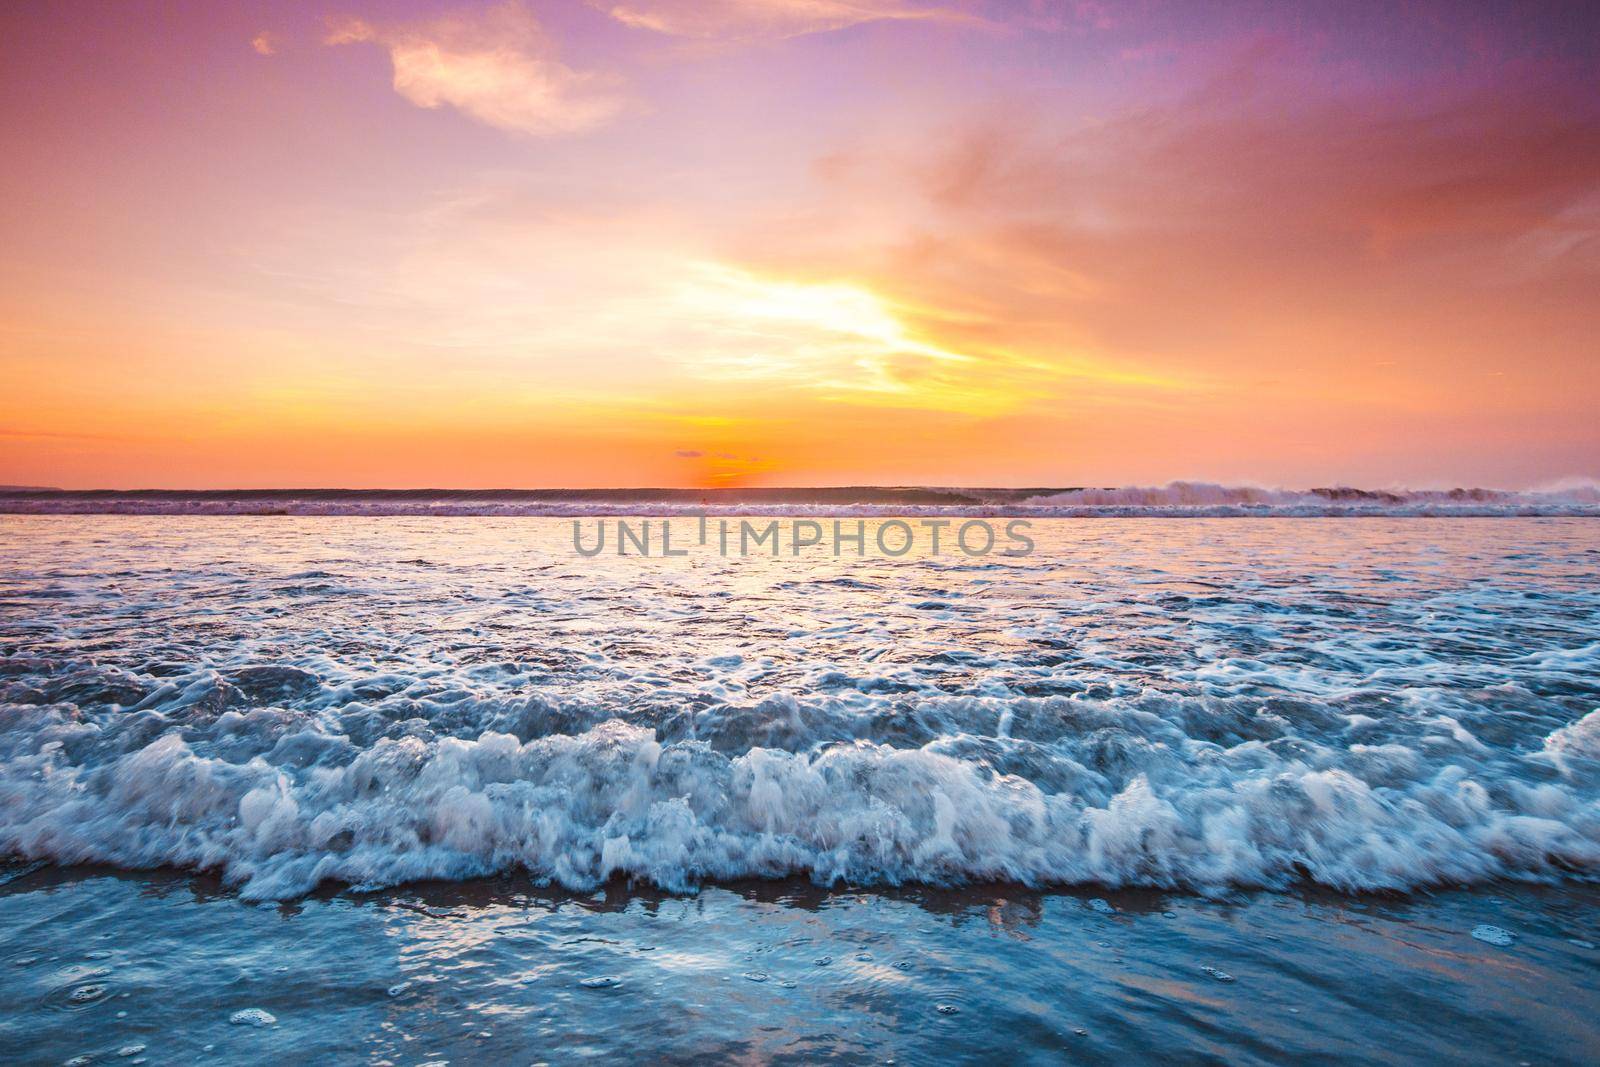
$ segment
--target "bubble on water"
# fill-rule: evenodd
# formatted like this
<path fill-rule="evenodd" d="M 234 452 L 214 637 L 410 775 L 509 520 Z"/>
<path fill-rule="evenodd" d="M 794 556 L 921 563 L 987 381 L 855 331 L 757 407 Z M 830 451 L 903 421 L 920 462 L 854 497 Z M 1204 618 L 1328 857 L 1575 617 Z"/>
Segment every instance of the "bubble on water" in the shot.
<path fill-rule="evenodd" d="M 1288 1012 L 1292 1014 L 1300 1014 L 1300 1009 L 1295 1007 L 1288 1007 Z"/>
<path fill-rule="evenodd" d="M 88 1003 L 100 999 L 108 991 L 104 985 L 84 985 L 73 989 L 68 995 L 68 1000 L 73 1003 Z"/>
<path fill-rule="evenodd" d="M 148 1045 L 143 1044 L 131 1044 L 118 1049 L 117 1055 L 124 1058 L 136 1056 L 145 1051 Z"/>
<path fill-rule="evenodd" d="M 102 949 L 97 949 L 86 953 L 85 958 L 91 960 L 100 960 L 110 958 L 113 954 L 110 950 Z"/>
<path fill-rule="evenodd" d="M 1175 912 L 1167 911 L 1162 913 L 1164 918 L 1169 919 L 1175 919 L 1177 916 Z"/>
<path fill-rule="evenodd" d="M 1088 1032 L 1086 1028 L 1079 1027 L 1074 1029 L 1073 1032 L 1076 1036 L 1087 1036 Z"/>
<path fill-rule="evenodd" d="M 936 1006 L 936 1013 L 943 1015 L 953 1015 L 959 1013 L 960 1010 L 958 1006 L 950 1003 L 941 1003 Z"/>
<path fill-rule="evenodd" d="M 265 1027 L 273 1025 L 277 1022 L 276 1017 L 263 1009 L 255 1008 L 249 1008 L 234 1012 L 229 1018 L 229 1023 L 233 1025 L 259 1027 Z"/>
<path fill-rule="evenodd" d="M 388 996 L 393 997 L 399 997 L 411 988 L 412 983 L 409 979 L 390 986 L 386 991 Z"/>
<path fill-rule="evenodd" d="M 769 980 L 769 975 L 763 972 L 755 971 L 745 971 L 742 976 L 749 981 L 757 983 L 763 983 Z"/>
<path fill-rule="evenodd" d="M 1109 942 L 1105 940 L 1098 940 L 1096 943 L 1098 947 L 1105 948 L 1110 948 L 1111 946 Z"/>
<path fill-rule="evenodd" d="M 207 1044 L 202 1047 L 202 1051 L 207 1053 L 211 1052 L 215 1050 L 215 1044 Z"/>
<path fill-rule="evenodd" d="M 14 962 L 15 966 L 29 966 L 39 961 L 37 956 L 25 956 L 17 958 Z"/>
<path fill-rule="evenodd" d="M 73 1057 L 64 1062 L 63 1067 L 88 1067 L 92 1062 L 92 1057 L 86 1054 Z"/>
<path fill-rule="evenodd" d="M 126 1018 L 129 1013 L 125 1010 L 119 1010 L 116 1014 L 116 1018 Z"/>
<path fill-rule="evenodd" d="M 833 958 L 827 954 L 816 958 L 814 962 L 818 966 L 825 966 L 829 965 L 833 962 Z"/>
<path fill-rule="evenodd" d="M 1470 934 L 1473 938 L 1491 945 L 1502 947 L 1511 945 L 1515 939 L 1515 935 L 1504 929 L 1493 925 L 1483 924 L 1473 928 Z"/>
<path fill-rule="evenodd" d="M 783 980 L 778 983 L 781 988 L 790 989 L 796 988 L 796 983 L 789 980 Z"/>
<path fill-rule="evenodd" d="M 912 966 L 910 962 L 902 960 L 903 961 L 897 961 L 893 966 L 897 969 L 903 971 L 909 971 Z"/>
<path fill-rule="evenodd" d="M 1232 982 L 1236 980 L 1233 976 L 1214 967 L 1207 965 L 1201 967 L 1201 970 L 1219 982 Z"/>
<path fill-rule="evenodd" d="M 601 975 L 582 979 L 579 984 L 584 988 L 593 989 L 606 989 L 618 986 L 623 982 L 619 975 Z"/>
<path fill-rule="evenodd" d="M 1105 914 L 1112 914 L 1116 910 L 1109 902 L 1102 898 L 1091 898 L 1087 903 L 1089 908 L 1097 912 Z"/>
<path fill-rule="evenodd" d="M 862 962 L 868 962 L 874 958 L 870 952 L 863 951 L 856 954 L 855 959 Z"/>

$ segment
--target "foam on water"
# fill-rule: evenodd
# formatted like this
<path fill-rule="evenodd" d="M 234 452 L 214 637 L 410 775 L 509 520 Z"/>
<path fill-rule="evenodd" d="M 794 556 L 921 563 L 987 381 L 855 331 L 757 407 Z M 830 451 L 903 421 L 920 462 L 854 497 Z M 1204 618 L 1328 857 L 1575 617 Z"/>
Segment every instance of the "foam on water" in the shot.
<path fill-rule="evenodd" d="M 1388 527 L 1357 536 L 1316 526 L 1290 537 L 1254 524 L 1089 538 L 1063 525 L 1037 556 L 999 566 L 958 561 L 744 561 L 692 568 L 654 559 L 594 572 L 509 540 L 506 526 L 440 527 L 434 521 L 344 520 L 294 528 L 246 520 L 176 528 L 132 520 L 12 520 L 0 545 L 17 564 L 0 589 L 0 852 L 31 860 L 215 870 L 249 898 L 288 899 L 330 880 L 368 887 L 514 871 L 579 889 L 622 875 L 679 891 L 717 880 L 792 876 L 864 884 L 991 882 L 1177 887 L 1208 893 L 1309 881 L 1348 891 L 1600 873 L 1600 727 L 1594 529 L 1588 522 L 1448 525 L 1423 537 Z"/>
<path fill-rule="evenodd" d="M 1512 945 L 1515 939 L 1514 935 L 1508 931 L 1497 926 L 1484 924 L 1477 926 L 1471 931 L 1471 936 L 1475 939 L 1499 947 L 1506 947 Z"/>

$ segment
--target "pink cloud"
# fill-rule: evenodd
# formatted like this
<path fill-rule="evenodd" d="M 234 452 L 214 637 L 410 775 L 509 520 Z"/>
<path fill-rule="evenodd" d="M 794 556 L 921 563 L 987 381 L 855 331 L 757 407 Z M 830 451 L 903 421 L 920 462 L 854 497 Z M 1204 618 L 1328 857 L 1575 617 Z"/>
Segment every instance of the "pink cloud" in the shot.
<path fill-rule="evenodd" d="M 625 101 L 612 80 L 596 74 L 575 71 L 559 61 L 555 48 L 534 17 L 518 3 L 510 1 L 479 14 L 460 14 L 416 25 L 378 26 L 356 18 L 333 21 L 324 42 L 332 46 L 372 42 L 390 53 L 395 91 L 416 106 L 432 109 L 447 105 L 480 122 L 512 133 L 543 136 L 577 133 L 603 124 L 621 112 Z"/>
<path fill-rule="evenodd" d="M 784 38 L 837 30 L 865 23 L 885 21 L 958 19 L 964 17 L 953 10 L 899 0 L 630 0 L 621 4 L 606 0 L 590 0 L 616 20 L 631 27 L 676 36 L 703 38 L 763 39 Z"/>

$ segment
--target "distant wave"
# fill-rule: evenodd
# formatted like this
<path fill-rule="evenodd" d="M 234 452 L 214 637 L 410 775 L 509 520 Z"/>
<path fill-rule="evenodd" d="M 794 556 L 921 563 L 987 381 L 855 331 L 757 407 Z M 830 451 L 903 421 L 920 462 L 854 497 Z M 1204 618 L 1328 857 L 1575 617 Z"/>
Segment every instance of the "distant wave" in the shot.
<path fill-rule="evenodd" d="M 1348 487 L 1296 490 L 1177 481 L 1158 487 L 1139 486 L 1104 489 L 1074 489 L 1029 497 L 1023 502 L 1027 507 L 1060 514 L 1158 515 L 1163 514 L 1336 516 L 1341 515 L 1600 515 L 1600 487 L 1592 483 L 1574 483 L 1547 489 L 1516 491 L 1470 488 L 1439 490 L 1366 490 Z"/>
<path fill-rule="evenodd" d="M 883 515 L 917 515 L 1053 517 L 1413 517 L 1600 516 L 1600 484 L 1571 480 L 1525 491 L 1467 488 L 1430 490 L 1323 487 L 1300 490 L 1178 481 L 1159 486 L 1044 488 L 964 488 L 851 486 L 810 488 L 675 489 L 390 490 L 300 489 L 250 490 L 0 490 L 0 514 L 458 516 L 541 516 L 560 517 L 694 514 L 869 517 Z"/>

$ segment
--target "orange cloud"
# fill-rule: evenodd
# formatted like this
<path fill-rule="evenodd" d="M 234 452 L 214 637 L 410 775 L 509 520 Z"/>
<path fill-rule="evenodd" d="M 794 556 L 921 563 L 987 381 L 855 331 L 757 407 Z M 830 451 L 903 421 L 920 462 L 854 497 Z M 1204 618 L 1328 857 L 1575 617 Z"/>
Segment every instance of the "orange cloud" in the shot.
<path fill-rule="evenodd" d="M 277 50 L 276 43 L 276 36 L 264 30 L 255 35 L 251 41 L 252 49 L 258 54 L 264 56 L 270 56 L 275 54 Z"/>
<path fill-rule="evenodd" d="M 1519 345 L 1542 348 L 1545 365 L 1580 371 L 1582 306 L 1568 295 L 1600 272 L 1600 129 L 1588 107 L 1548 86 L 1503 84 L 1492 94 L 1436 92 L 1429 100 L 1358 94 L 1330 100 L 1295 91 L 1294 73 L 1256 57 L 1221 92 L 1213 85 L 1175 103 L 1133 108 L 1104 119 L 1071 121 L 1014 111 L 971 121 L 927 143 L 872 145 L 836 155 L 817 171 L 829 203 L 898 220 L 899 232 L 879 235 L 877 249 L 795 240 L 764 233 L 751 244 L 783 247 L 786 269 L 847 261 L 888 298 L 949 311 L 939 342 L 966 351 L 1000 336 L 1011 351 L 1088 350 L 1108 361 L 1181 366 L 1198 377 L 1245 383 L 1287 380 L 1322 397 L 1361 396 L 1373 404 L 1444 388 L 1436 375 L 1453 364 L 1499 361 L 1511 321 L 1523 324 Z M 1366 381 L 1356 370 L 1397 357 L 1414 372 L 1404 383 Z M 1471 324 L 1498 315 L 1493 333 Z"/>
<path fill-rule="evenodd" d="M 1421 239 L 1479 241 L 1510 238 L 1551 222 L 1600 191 L 1600 127 L 1583 103 L 1547 86 L 1504 84 L 1476 93 L 1407 99 L 1375 95 L 1308 101 L 1273 57 L 1256 54 L 1185 100 L 1066 128 L 1045 118 L 1012 115 L 973 123 L 944 151 L 916 167 L 922 193 L 946 215 L 1044 219 L 1086 235 L 1204 227 L 1244 238 L 1257 232 L 1302 248 L 1310 232 L 1322 239 L 1358 235 L 1376 246 Z"/>
<path fill-rule="evenodd" d="M 539 136 L 577 133 L 605 123 L 621 111 L 625 103 L 614 82 L 604 76 L 571 70 L 556 58 L 554 47 L 537 22 L 519 3 L 509 2 L 476 16 L 461 14 L 416 26 L 380 27 L 356 18 L 332 23 L 325 44 L 373 43 L 387 49 L 394 69 L 394 90 L 413 104 L 430 110 L 447 104 L 478 121 L 509 132 Z"/>

